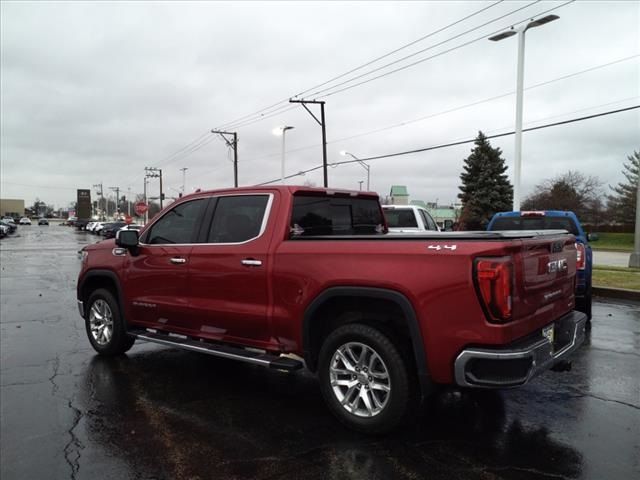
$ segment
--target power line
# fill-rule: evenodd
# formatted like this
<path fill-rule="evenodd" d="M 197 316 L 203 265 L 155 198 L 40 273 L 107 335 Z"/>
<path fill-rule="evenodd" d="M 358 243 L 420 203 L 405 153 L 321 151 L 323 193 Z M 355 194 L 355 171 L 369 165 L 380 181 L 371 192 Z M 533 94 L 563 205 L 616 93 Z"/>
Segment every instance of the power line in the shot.
<path fill-rule="evenodd" d="M 336 166 L 354 163 L 362 161 L 363 162 L 380 159 L 400 156 L 429 151 L 472 143 L 477 139 L 475 138 L 463 140 L 405 151 L 363 158 L 356 160 L 346 160 L 332 163 L 331 166 Z M 640 108 L 640 104 L 629 107 L 613 110 L 567 120 L 524 129 L 523 132 L 534 131 L 587 120 L 633 110 Z M 287 179 L 315 171 L 321 169 L 322 165 L 316 166 L 285 177 Z M 485 137 L 491 139 L 503 137 L 515 134 L 515 131 L 510 131 Z M 257 184 L 257 186 L 271 184 L 280 181 L 280 178 L 269 181 Z"/>
<path fill-rule="evenodd" d="M 297 94 L 283 99 L 249 114 L 243 116 L 221 125 L 217 128 L 231 128 L 239 122 L 242 122 L 255 116 L 268 111 L 286 102 L 291 98 L 297 98 L 306 93 L 317 88 L 319 88 L 368 66 L 380 60 L 388 57 L 402 50 L 414 45 L 431 37 L 465 21 L 501 3 L 503 1 L 500 0 L 490 5 L 482 8 L 460 19 L 399 47 L 387 53 L 373 59 L 350 70 L 305 90 Z M 529 5 L 537 3 L 541 0 L 538 0 Z M 274 112 L 267 112 L 269 114 Z"/>
<path fill-rule="evenodd" d="M 504 31 L 508 27 L 503 27 L 491 33 L 482 35 L 474 39 L 461 44 L 438 53 L 421 59 L 403 66 L 351 85 L 349 85 L 334 91 L 329 90 L 345 84 L 367 75 L 398 62 L 394 62 L 356 77 L 337 85 L 319 92 L 316 92 L 310 96 L 320 95 L 314 98 L 324 98 L 335 95 L 393 74 L 415 66 L 419 64 L 465 47 L 477 42 L 484 40 L 488 37 L 497 33 Z M 576 1 L 577 0 L 569 0 L 563 4 L 539 13 L 533 16 L 540 16 L 558 9 Z M 513 26 L 521 24 L 525 22 L 530 21 L 530 17 L 512 24 Z M 322 95 L 318 93 L 329 92 Z"/>
<path fill-rule="evenodd" d="M 442 111 L 430 114 L 413 119 L 404 121 L 387 126 L 345 137 L 334 139 L 327 142 L 329 144 L 339 143 L 343 141 L 370 135 L 429 119 L 485 103 L 503 98 L 513 95 L 516 91 L 512 91 L 489 97 L 484 99 L 461 105 Z M 602 64 L 590 67 L 586 69 L 568 74 L 528 86 L 523 90 L 527 91 L 590 72 L 640 57 L 640 53 Z M 318 147 L 319 143 L 290 150 L 286 153 L 292 153 Z M 270 157 L 275 157 L 279 153 L 273 153 L 267 155 L 246 159 L 245 162 L 257 160 Z"/>
<path fill-rule="evenodd" d="M 428 51 L 457 39 L 468 34 L 512 15 L 537 3 L 542 0 L 536 0 L 530 3 L 509 12 L 458 34 L 398 59 L 369 71 L 361 74 L 345 81 L 310 94 L 311 97 L 315 97 L 327 91 L 347 84 L 371 74 L 414 57 Z M 524 20 L 513 24 L 523 23 Z M 483 40 L 487 35 L 483 35 Z"/>
<path fill-rule="evenodd" d="M 356 76 L 337 84 L 315 92 L 309 95 L 309 97 L 318 98 L 325 98 L 357 87 L 407 69 L 427 61 L 441 56 L 480 41 L 498 32 L 502 31 L 508 27 L 503 27 L 491 33 L 485 34 L 472 40 L 466 42 L 433 55 L 423 58 L 411 63 L 354 84 L 348 85 L 354 81 L 391 66 L 449 42 L 497 21 L 514 14 L 539 2 L 540 0 L 535 1 L 473 28 L 418 51 L 399 59 Z M 232 124 L 232 128 L 237 129 L 263 120 L 284 112 L 284 107 L 278 107 L 278 109 L 254 119 L 250 114 L 244 122 Z M 532 16 L 538 16 L 543 15 L 575 2 L 575 0 L 570 0 L 562 4 L 544 11 L 538 13 Z M 526 22 L 530 20 L 530 16 L 525 19 L 512 23 L 512 25 L 516 25 Z M 279 102 L 273 106 L 279 105 Z"/>

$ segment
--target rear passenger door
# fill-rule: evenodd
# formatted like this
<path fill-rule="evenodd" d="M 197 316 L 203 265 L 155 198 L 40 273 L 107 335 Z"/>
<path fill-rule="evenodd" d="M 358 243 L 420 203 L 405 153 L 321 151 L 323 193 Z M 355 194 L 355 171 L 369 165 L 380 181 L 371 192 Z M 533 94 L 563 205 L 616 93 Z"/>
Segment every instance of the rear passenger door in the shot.
<path fill-rule="evenodd" d="M 271 338 L 267 312 L 270 297 L 267 279 L 271 259 L 268 253 L 271 236 L 267 224 L 274 198 L 272 193 L 249 193 L 237 195 L 227 195 L 214 198 L 210 210 L 209 226 L 201 238 L 203 243 L 194 245 L 190 255 L 188 288 L 190 301 L 190 325 L 198 336 L 252 345 L 263 348 L 276 346 Z"/>

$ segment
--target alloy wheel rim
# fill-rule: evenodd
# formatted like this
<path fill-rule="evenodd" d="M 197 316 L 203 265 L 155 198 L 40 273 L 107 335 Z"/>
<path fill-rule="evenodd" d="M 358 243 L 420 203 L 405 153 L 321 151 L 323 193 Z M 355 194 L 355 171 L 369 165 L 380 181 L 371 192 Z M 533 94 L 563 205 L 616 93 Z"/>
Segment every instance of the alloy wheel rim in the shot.
<path fill-rule="evenodd" d="M 113 314 L 107 302 L 101 299 L 97 299 L 92 305 L 89 314 L 89 323 L 91 334 L 97 344 L 103 346 L 109 343 L 113 334 Z"/>
<path fill-rule="evenodd" d="M 373 417 L 381 413 L 387 405 L 391 391 L 391 383 L 388 369 L 380 356 L 374 349 L 367 345 L 359 342 L 349 342 L 339 347 L 335 352 L 332 358 L 329 371 L 331 388 L 336 398 L 345 410 L 358 417 Z"/>

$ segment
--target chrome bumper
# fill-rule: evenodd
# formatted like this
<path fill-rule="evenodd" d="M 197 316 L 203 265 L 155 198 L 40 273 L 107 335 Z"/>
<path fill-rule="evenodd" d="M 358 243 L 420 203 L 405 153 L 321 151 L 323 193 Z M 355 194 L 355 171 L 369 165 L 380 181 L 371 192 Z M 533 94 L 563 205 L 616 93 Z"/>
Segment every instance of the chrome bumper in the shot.
<path fill-rule="evenodd" d="M 471 348 L 463 350 L 456 359 L 454 364 L 456 384 L 460 386 L 482 388 L 502 388 L 522 385 L 526 383 L 538 374 L 550 368 L 555 364 L 565 359 L 581 346 L 584 341 L 587 318 L 583 312 L 572 311 L 538 332 L 505 348 Z M 549 333 L 553 324 L 553 339 L 548 338 L 543 332 Z"/>
<path fill-rule="evenodd" d="M 77 300 L 77 304 L 80 316 L 84 318 L 84 308 L 83 301 L 79 300 Z"/>

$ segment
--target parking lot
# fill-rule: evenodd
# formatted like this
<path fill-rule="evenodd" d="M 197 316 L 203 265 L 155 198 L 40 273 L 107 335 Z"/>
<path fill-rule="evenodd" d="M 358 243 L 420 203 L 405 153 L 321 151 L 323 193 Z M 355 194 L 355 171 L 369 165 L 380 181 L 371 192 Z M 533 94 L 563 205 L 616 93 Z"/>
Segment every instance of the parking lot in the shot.
<path fill-rule="evenodd" d="M 97 238 L 70 228 L 53 225 L 48 227 L 20 227 L 17 234 L 1 240 L 1 342 L 0 439 L 2 480 L 34 478 L 61 479 L 177 479 L 238 478 L 283 479 L 299 478 L 428 479 L 631 479 L 640 474 L 640 306 L 599 301 L 594 306 L 593 330 L 568 373 L 547 372 L 526 387 L 500 392 L 441 391 L 424 409 L 419 419 L 403 431 L 384 437 L 367 437 L 344 429 L 325 408 L 315 379 L 306 373 L 286 374 L 194 353 L 139 343 L 124 358 L 97 358 L 89 344 L 75 304 L 75 283 L 79 265 L 77 250 Z"/>

